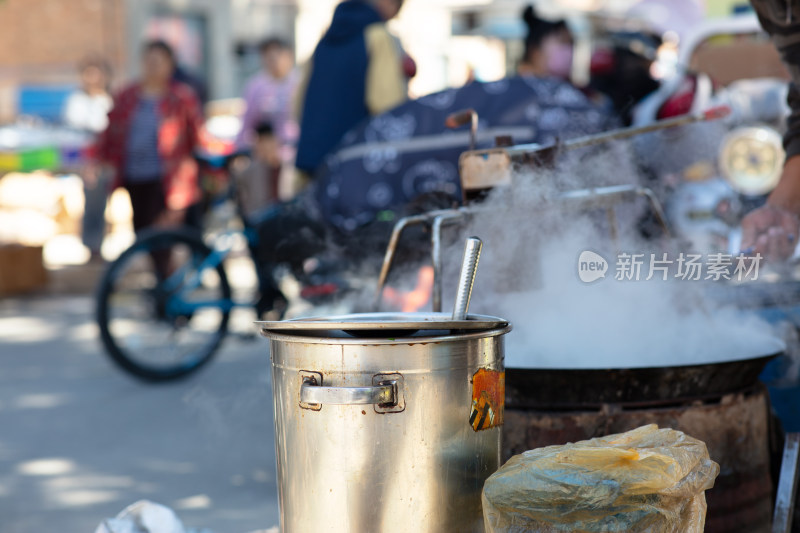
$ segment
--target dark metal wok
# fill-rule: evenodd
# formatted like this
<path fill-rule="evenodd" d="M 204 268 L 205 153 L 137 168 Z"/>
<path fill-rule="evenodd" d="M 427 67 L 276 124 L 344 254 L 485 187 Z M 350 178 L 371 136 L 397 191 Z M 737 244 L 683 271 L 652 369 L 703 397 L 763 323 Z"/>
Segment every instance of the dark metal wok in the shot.
<path fill-rule="evenodd" d="M 754 386 L 760 373 L 768 362 L 783 352 L 776 352 L 771 354 L 749 359 L 685 366 L 620 369 L 530 369 L 506 368 L 506 407 L 512 409 L 562 410 L 573 409 L 598 408 L 606 404 L 615 404 L 627 407 L 649 407 L 680 404 L 690 401 L 716 398 Z"/>

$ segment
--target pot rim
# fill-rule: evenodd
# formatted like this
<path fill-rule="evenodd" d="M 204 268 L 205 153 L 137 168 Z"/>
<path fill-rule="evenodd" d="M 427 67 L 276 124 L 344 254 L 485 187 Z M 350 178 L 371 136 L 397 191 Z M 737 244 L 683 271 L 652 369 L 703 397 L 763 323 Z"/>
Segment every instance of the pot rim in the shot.
<path fill-rule="evenodd" d="M 475 331 L 470 331 L 463 333 L 456 333 L 450 332 L 446 334 L 414 337 L 395 337 L 385 338 L 377 337 L 373 338 L 361 337 L 340 337 L 314 336 L 305 331 L 292 334 L 265 329 L 261 328 L 261 334 L 272 341 L 308 344 L 373 346 L 386 345 L 399 345 L 432 344 L 473 340 L 504 335 L 512 330 L 512 325 L 508 322 L 506 325 L 487 330 Z"/>
<path fill-rule="evenodd" d="M 257 321 L 256 323 L 262 330 L 281 331 L 346 331 L 393 331 L 410 330 L 414 332 L 421 330 L 489 330 L 506 325 L 508 321 L 500 317 L 476 314 L 471 314 L 461 320 L 453 320 L 451 313 L 437 312 L 375 312 L 371 313 L 357 313 L 331 316 L 305 317 L 279 321 Z"/>

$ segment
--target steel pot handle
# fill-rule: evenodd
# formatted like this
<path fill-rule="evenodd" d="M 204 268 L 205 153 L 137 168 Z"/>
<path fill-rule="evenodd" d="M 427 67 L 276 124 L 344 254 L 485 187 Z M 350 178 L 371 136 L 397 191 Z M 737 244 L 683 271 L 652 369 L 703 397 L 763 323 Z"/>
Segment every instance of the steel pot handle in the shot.
<path fill-rule="evenodd" d="M 361 387 L 330 387 L 316 385 L 311 378 L 306 378 L 301 385 L 300 400 L 302 404 L 314 404 L 365 405 L 369 404 L 388 405 L 393 405 L 397 403 L 397 382 L 393 380 L 381 383 L 375 386 Z"/>

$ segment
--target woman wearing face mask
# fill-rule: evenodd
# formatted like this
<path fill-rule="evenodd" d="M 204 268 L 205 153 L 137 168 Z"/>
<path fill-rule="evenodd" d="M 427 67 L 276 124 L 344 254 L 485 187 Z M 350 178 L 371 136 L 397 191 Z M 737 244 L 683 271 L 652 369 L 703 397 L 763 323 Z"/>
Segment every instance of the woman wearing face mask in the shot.
<path fill-rule="evenodd" d="M 519 76 L 553 77 L 568 81 L 572 70 L 573 39 L 565 20 L 550 21 L 539 18 L 531 5 L 523 11 L 523 18 L 528 28 L 528 34 L 525 41 L 525 50 L 517 69 Z"/>

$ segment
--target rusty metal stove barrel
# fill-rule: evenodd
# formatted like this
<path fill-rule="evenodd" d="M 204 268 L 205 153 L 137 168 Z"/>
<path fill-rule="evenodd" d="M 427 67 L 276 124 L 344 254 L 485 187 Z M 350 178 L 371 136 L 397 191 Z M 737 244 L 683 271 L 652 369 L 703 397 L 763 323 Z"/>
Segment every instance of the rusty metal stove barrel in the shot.
<path fill-rule="evenodd" d="M 778 353 L 746 359 L 687 366 L 615 369 L 507 369 L 505 424 L 503 430 L 503 460 L 529 449 L 556 444 L 563 444 L 626 431 L 651 423 L 679 430 L 706 443 L 711 458 L 720 464 L 721 470 L 714 487 L 705 494 L 708 503 L 705 533 L 768 533 L 772 511 L 772 480 L 770 474 L 769 407 L 766 389 L 756 381 L 766 363 Z M 775 352 L 783 347 L 776 340 Z"/>

